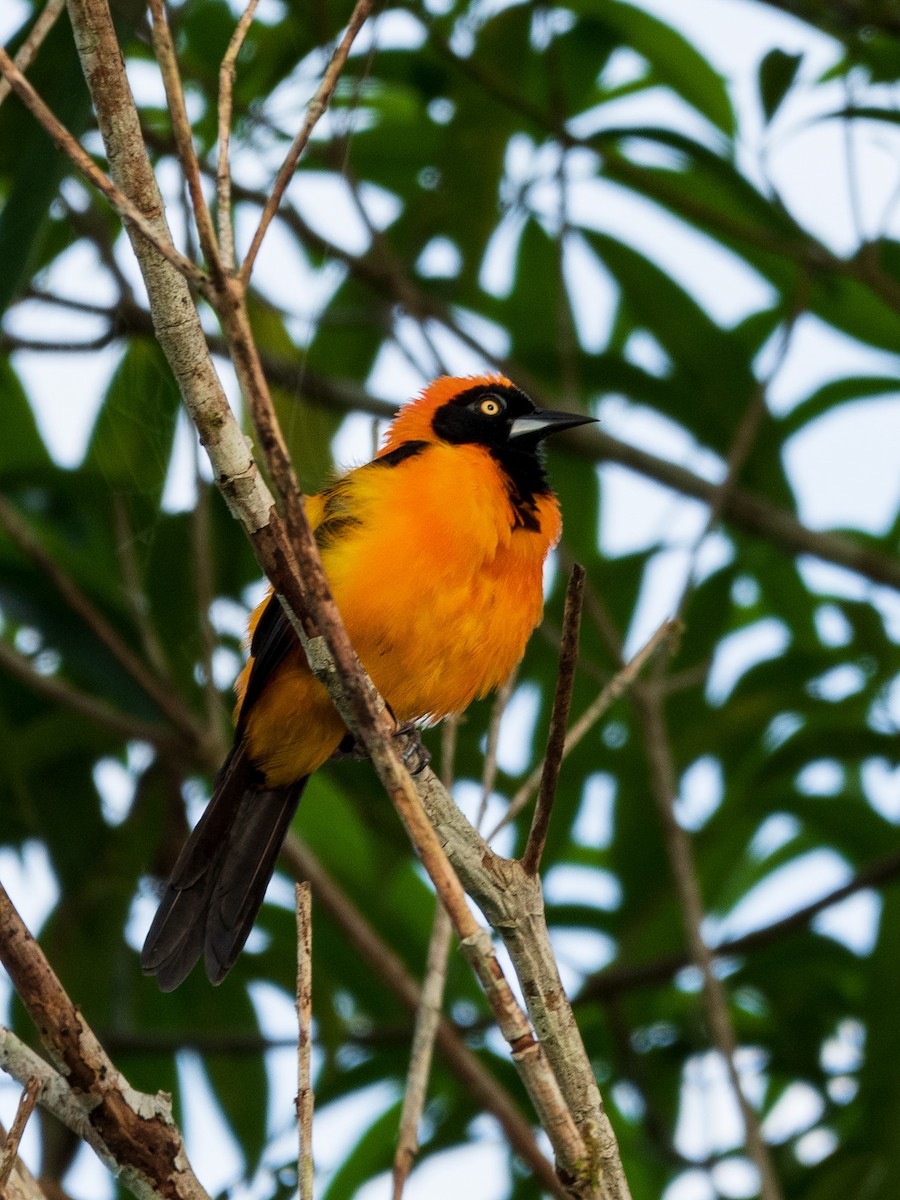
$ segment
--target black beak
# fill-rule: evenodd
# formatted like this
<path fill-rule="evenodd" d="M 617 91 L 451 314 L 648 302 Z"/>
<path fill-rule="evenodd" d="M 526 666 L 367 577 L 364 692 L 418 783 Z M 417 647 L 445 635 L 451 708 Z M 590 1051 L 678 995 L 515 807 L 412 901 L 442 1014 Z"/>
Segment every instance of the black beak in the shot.
<path fill-rule="evenodd" d="M 508 437 L 509 441 L 527 440 L 536 443 L 553 434 L 588 423 L 594 423 L 596 419 L 592 417 L 563 411 L 549 411 L 536 408 L 531 414 L 513 420 Z"/>

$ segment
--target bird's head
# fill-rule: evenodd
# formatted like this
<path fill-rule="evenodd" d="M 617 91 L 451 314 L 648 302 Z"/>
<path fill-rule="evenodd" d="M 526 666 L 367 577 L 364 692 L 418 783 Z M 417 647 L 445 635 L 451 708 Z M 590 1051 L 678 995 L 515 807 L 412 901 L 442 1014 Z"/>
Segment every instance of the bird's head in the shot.
<path fill-rule="evenodd" d="M 513 451 L 534 454 L 543 439 L 556 432 L 593 421 L 591 417 L 569 412 L 544 410 L 537 407 L 526 394 L 501 375 L 486 374 L 466 377 L 441 377 L 425 387 L 418 397 L 402 408 L 391 425 L 381 454 L 389 453 L 410 442 L 435 442 L 482 445 L 498 455 Z"/>

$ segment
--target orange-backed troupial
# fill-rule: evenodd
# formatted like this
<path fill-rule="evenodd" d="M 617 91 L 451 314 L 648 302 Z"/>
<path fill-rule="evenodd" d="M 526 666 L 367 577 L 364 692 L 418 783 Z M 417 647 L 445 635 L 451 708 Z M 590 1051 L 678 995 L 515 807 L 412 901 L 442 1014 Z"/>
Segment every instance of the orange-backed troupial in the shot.
<path fill-rule="evenodd" d="M 542 566 L 561 531 L 559 509 L 541 463 L 540 445 L 549 434 L 588 422 L 590 417 L 538 409 L 525 394 L 500 375 L 438 379 L 398 412 L 382 450 L 371 463 L 351 471 L 306 502 L 327 577 L 355 650 L 399 721 L 434 720 L 464 710 L 473 699 L 497 689 L 520 659 L 542 612 Z M 322 685 L 311 674 L 302 649 L 276 597 L 269 595 L 250 618 L 250 658 L 237 683 L 238 701 L 235 743 L 215 782 L 212 800 L 180 855 L 143 949 L 142 964 L 165 991 L 177 987 L 203 953 L 208 977 L 218 984 L 231 968 L 250 931 L 307 778 L 337 750 L 347 732 Z"/>

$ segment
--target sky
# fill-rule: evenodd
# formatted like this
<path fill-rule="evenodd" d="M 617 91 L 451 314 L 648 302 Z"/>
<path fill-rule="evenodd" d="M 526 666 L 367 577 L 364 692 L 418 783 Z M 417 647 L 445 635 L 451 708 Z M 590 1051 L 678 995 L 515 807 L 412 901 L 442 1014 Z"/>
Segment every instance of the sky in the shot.
<path fill-rule="evenodd" d="M 855 199 L 847 185 L 846 146 L 837 123 L 812 120 L 846 102 L 841 87 L 813 90 L 811 84 L 838 56 L 831 39 L 768 7 L 748 0 L 641 0 L 644 7 L 680 29 L 725 75 L 744 130 L 741 165 L 754 180 L 764 168 L 795 216 L 838 253 L 849 253 L 863 235 L 887 228 L 900 237 L 900 205 L 889 206 L 898 184 L 898 132 L 858 123 L 855 153 L 860 185 Z M 894 518 L 900 501 L 900 399 L 895 395 L 841 409 L 795 437 L 785 458 L 803 522 L 816 529 L 847 525 L 878 533 Z M 765 301 L 768 285 L 737 259 L 606 181 L 574 180 L 572 209 L 657 260 L 727 328 Z M 606 552 L 622 554 L 663 541 L 668 547 L 649 574 L 627 643 L 633 652 L 668 614 L 683 584 L 691 550 L 707 519 L 704 507 L 613 465 L 605 465 L 601 540 Z M 118 358 L 115 349 L 87 357 L 18 355 L 16 364 L 37 400 L 40 425 L 61 463 L 76 463 L 83 452 L 100 397 Z M 772 411 L 783 414 L 829 378 L 855 371 L 898 375 L 900 360 L 834 333 L 812 317 L 803 317 L 768 394 Z M 719 1059 L 713 1053 L 693 1059 L 686 1074 L 676 1144 L 696 1160 L 740 1142 L 740 1120 Z M 775 873 L 711 930 L 716 936 L 735 936 L 784 915 L 845 881 L 848 867 L 834 855 L 818 854 Z M 440 1200 L 465 1193 L 468 1200 L 491 1200 L 502 1193 L 505 1153 L 490 1120 L 482 1121 L 480 1145 L 432 1159 L 415 1172 L 406 1192 L 408 1200 Z M 668 420 L 612 395 L 598 409 L 608 432 L 715 479 L 718 466 L 702 448 Z M 190 1156 L 212 1192 L 240 1176 L 240 1157 L 207 1099 L 196 1061 L 185 1055 L 181 1079 L 194 1093 L 186 1128 Z M 316 1115 L 315 1150 L 323 1186 L 350 1138 L 397 1097 L 383 1086 Z M 768 133 L 761 122 L 754 83 L 759 60 L 773 46 L 805 55 L 801 75 L 811 86 L 793 90 Z M 31 928 L 37 929 L 53 902 L 52 882 L 37 850 L 23 857 L 0 852 L 0 875 Z M 736 1153 L 712 1172 L 685 1172 L 663 1200 L 699 1200 L 752 1194 L 753 1169 Z M 775 622 L 739 635 L 714 664 L 709 687 L 724 697 L 747 666 L 784 648 Z M 662 88 L 622 101 L 603 116 L 611 123 L 663 123 L 705 137 L 697 117 Z M 609 284 L 575 256 L 566 266 L 581 291 L 575 314 L 586 341 L 601 345 L 613 307 Z M 863 892 L 818 918 L 824 928 L 862 954 L 871 943 L 879 907 L 877 896 Z M 296 201 L 325 231 L 351 242 L 364 236 L 339 193 L 300 179 Z M 828 1149 L 815 1127 L 816 1097 L 798 1086 L 769 1117 L 766 1131 L 777 1139 L 808 1127 L 810 1161 Z M 873 599 L 900 637 L 900 604 L 896 596 L 831 567 L 809 561 L 802 566 L 810 585 Z M 400 403 L 424 382 L 402 354 L 388 350 L 380 358 L 370 382 L 373 392 Z M 292 272 L 305 273 L 275 225 L 259 261 L 259 277 L 279 301 Z M 716 769 L 700 761 L 685 782 L 679 804 L 684 823 L 699 822 L 716 802 Z M 14 332 L 79 336 L 91 326 L 23 304 L 9 323 Z M 346 420 L 336 440 L 337 460 L 350 465 L 371 455 L 372 421 L 360 416 Z M 294 1011 L 273 989 L 261 989 L 255 999 L 267 1034 L 293 1036 Z M 70 254 L 52 281 L 60 291 L 83 295 L 97 274 L 88 254 Z M 104 1172 L 85 1150 L 68 1182 L 74 1195 L 99 1200 L 108 1193 Z M 166 495 L 173 509 L 189 503 L 191 443 L 185 427 Z M 500 758 L 511 762 L 531 716 L 524 693 L 506 715 Z M 269 1056 L 283 1113 L 291 1111 L 295 1072 L 293 1051 L 276 1051 Z M 561 938 L 558 949 L 569 976 L 600 964 L 609 947 L 568 945 Z M 900 779 L 887 773 L 870 781 L 874 802 L 900 822 Z M 502 292 L 508 266 L 501 237 L 485 269 L 485 285 Z M 509 174 L 539 172 L 534 149 L 524 142 L 510 147 Z M 858 1033 L 851 1025 L 836 1038 L 833 1053 L 850 1064 L 859 1052 Z M 483 365 L 448 337 L 440 346 L 460 373 Z M 138 95 L 158 97 L 159 82 L 145 64 L 134 75 Z M 24 8 L 10 0 L 0 9 L 0 37 L 16 27 Z M 0 1117 L 9 1124 L 20 1089 L 0 1082 Z M 324 297 L 337 280 L 326 272 L 307 279 L 303 294 Z M 380 23 L 379 42 L 413 36 L 401 20 Z M 128 781 L 109 779 L 110 805 L 127 804 Z M 740 1065 L 751 1096 L 758 1083 L 758 1066 L 749 1055 Z M 385 224 L 391 219 L 390 201 L 371 195 L 372 216 Z M 629 349 L 635 360 L 652 364 L 655 345 L 638 340 Z M 378 1200 L 389 1192 L 384 1178 L 362 1189 L 359 1200 Z M 610 68 L 627 78 L 635 63 L 623 52 Z M 704 552 L 710 570 L 722 548 L 713 536 Z M 243 165 L 264 180 L 272 163 Z M 574 881 L 564 877 L 547 883 L 563 893 Z M 774 826 L 766 834 L 775 842 L 790 832 Z M 277 1149 L 295 1136 L 289 1120 Z M 309 314 L 295 314 L 300 337 Z M 33 1154 L 33 1138 L 27 1134 L 23 1153 Z M 91 298 L 105 300 L 99 280 Z"/>

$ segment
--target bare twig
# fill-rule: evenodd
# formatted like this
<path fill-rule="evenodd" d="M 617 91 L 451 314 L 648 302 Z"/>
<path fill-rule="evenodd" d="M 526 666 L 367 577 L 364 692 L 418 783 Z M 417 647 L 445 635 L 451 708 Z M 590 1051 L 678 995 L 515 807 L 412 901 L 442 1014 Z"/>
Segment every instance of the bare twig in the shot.
<path fill-rule="evenodd" d="M 541 775 L 538 797 L 526 845 L 521 861 L 526 874 L 533 875 L 538 870 L 546 841 L 562 761 L 565 750 L 566 733 L 578 658 L 578 644 L 585 578 L 584 568 L 579 564 L 574 564 L 571 571 L 565 601 L 558 673 L 545 755 Z"/>
<path fill-rule="evenodd" d="M 40 1087 L 40 1080 L 33 1075 L 28 1081 L 19 1102 L 14 1119 L 0 1152 L 0 1197 L 3 1195 L 18 1154 L 19 1145 L 27 1123 L 35 1107 Z"/>
<path fill-rule="evenodd" d="M 291 832 L 287 838 L 282 856 L 294 878 L 309 880 L 317 901 L 341 929 L 356 953 L 368 964 L 376 978 L 395 994 L 407 1011 L 416 1014 L 421 1004 L 421 989 L 399 956 L 381 937 L 364 915 L 338 886 L 307 846 Z M 531 1128 L 508 1093 L 492 1074 L 488 1072 L 449 1021 L 442 1017 L 437 1025 L 436 1042 L 438 1051 L 476 1103 L 497 1119 L 509 1144 L 548 1193 L 565 1200 L 566 1195 L 551 1165 L 538 1146 Z"/>
<path fill-rule="evenodd" d="M 428 949 L 425 974 L 415 1026 L 398 1137 L 393 1166 L 393 1200 L 401 1200 L 404 1187 L 418 1151 L 418 1126 L 424 1109 L 434 1044 L 440 1019 L 446 980 L 447 962 L 453 929 L 445 910 L 437 905 Z"/>
<path fill-rule="evenodd" d="M 314 1174 L 312 1143 L 314 1096 L 311 1083 L 312 959 L 312 946 L 311 892 L 309 883 L 297 883 L 295 887 L 297 934 L 297 964 L 296 1007 L 298 1018 L 298 1090 L 296 1104 L 299 1140 L 298 1177 L 299 1200 L 313 1200 Z"/>
<path fill-rule="evenodd" d="M 169 238 L 164 236 L 93 161 L 77 140 L 58 120 L 1 46 L 0 48 L 0 72 L 25 105 L 58 147 L 65 153 L 86 179 L 102 193 L 127 224 L 130 223 L 184 278 L 201 287 L 208 282 L 205 273 L 176 249 Z"/>
<path fill-rule="evenodd" d="M 666 645 L 680 633 L 681 626 L 678 622 L 668 621 L 662 624 L 643 647 L 617 673 L 571 727 L 565 737 L 561 762 L 578 745 L 583 738 L 610 708 L 612 704 L 629 690 L 647 663 Z M 538 765 L 514 795 L 505 814 L 488 835 L 488 842 L 525 807 L 540 784 L 543 773 L 543 765 Z"/>
<path fill-rule="evenodd" d="M 393 1167 L 393 1200 L 399 1200 L 419 1149 L 418 1130 L 425 1104 L 434 1045 L 440 1026 L 449 950 L 451 945 L 452 928 L 444 908 L 438 903 L 435 910 L 426 961 L 425 975 L 416 1012 L 415 1025 Z M 452 789 L 459 718 L 451 715 L 442 726 L 441 747 L 441 782 L 446 789 Z M 512 674 L 502 690 L 506 690 L 512 679 Z M 486 761 L 485 778 L 489 769 Z"/>
<path fill-rule="evenodd" d="M 195 483 L 196 497 L 191 522 L 195 569 L 195 583 L 197 595 L 197 607 L 200 631 L 207 732 L 207 739 L 211 744 L 211 753 L 219 763 L 227 751 L 227 743 L 222 732 L 221 702 L 214 675 L 214 656 L 217 644 L 217 638 L 210 614 L 214 596 L 213 540 L 210 525 L 210 502 L 209 489 L 199 469 L 199 448 L 196 444 Z"/>
<path fill-rule="evenodd" d="M 65 6 L 65 0 L 47 0 L 15 57 L 14 61 L 17 68 L 23 72 L 27 71 Z M 0 82 L 0 105 L 6 98 L 12 89 L 8 80 L 4 77 Z"/>
<path fill-rule="evenodd" d="M 215 285 L 223 273 L 212 219 L 202 188 L 199 167 L 186 110 L 180 74 L 166 14 L 164 0 L 150 0 L 153 48 L 162 74 L 179 160 L 187 183 L 201 248 Z"/>
<path fill-rule="evenodd" d="M 356 36 L 371 11 L 372 0 L 357 0 L 345 33 L 335 50 L 316 92 L 308 104 L 304 123 L 296 136 L 278 173 L 271 193 L 265 205 L 248 251 L 239 271 L 239 278 L 244 285 L 248 282 L 261 244 L 269 225 L 277 211 L 301 155 L 307 144 L 313 129 L 327 108 Z"/>
<path fill-rule="evenodd" d="M 232 222 L 230 152 L 231 123 L 233 112 L 233 90 L 236 73 L 236 61 L 252 22 L 259 0 L 248 0 L 247 5 L 233 33 L 219 69 L 218 124 L 218 153 L 216 174 L 217 218 L 219 248 L 223 269 L 231 273 L 235 268 L 234 230 Z"/>

